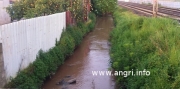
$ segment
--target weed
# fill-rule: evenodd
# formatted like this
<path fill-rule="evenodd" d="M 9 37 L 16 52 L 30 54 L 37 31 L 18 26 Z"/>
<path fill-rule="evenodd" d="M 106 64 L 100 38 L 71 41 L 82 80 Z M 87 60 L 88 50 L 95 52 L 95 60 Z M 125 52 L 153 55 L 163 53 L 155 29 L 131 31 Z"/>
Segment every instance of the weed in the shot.
<path fill-rule="evenodd" d="M 150 76 L 127 76 L 129 77 L 125 78 L 122 76 L 118 76 L 117 79 L 118 83 L 121 83 L 122 86 L 126 86 L 127 89 L 176 89 L 180 88 L 179 84 L 180 78 L 180 72 L 179 74 L 180 68 L 180 56 L 179 58 L 180 52 L 180 31 L 178 27 L 178 22 L 171 19 L 165 18 L 156 18 L 144 17 L 138 16 L 132 13 L 127 11 L 120 8 L 115 11 L 113 15 L 115 26 L 114 30 L 111 33 L 111 47 L 110 54 L 112 61 L 112 66 L 115 70 L 120 71 L 128 71 L 134 69 L 142 70 L 145 69 L 149 70 L 151 74 Z"/>

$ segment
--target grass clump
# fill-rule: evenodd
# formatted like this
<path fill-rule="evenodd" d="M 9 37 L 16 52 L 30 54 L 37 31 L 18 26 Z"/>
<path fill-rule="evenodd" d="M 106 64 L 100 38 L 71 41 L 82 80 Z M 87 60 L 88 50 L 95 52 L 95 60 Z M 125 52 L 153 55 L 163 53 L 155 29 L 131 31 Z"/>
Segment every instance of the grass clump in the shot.
<path fill-rule="evenodd" d="M 39 51 L 39 55 L 37 56 L 36 60 L 25 69 L 17 74 L 17 76 L 10 81 L 10 82 L 3 87 L 7 88 L 11 88 L 26 89 L 40 89 L 41 87 L 41 86 L 46 78 L 56 71 L 59 65 L 63 64 L 66 57 L 72 54 L 76 46 L 80 44 L 83 38 L 88 32 L 92 30 L 92 29 L 95 25 L 96 21 L 96 17 L 94 13 L 90 13 L 89 16 L 90 19 L 88 23 L 80 23 L 76 26 L 70 27 L 69 25 L 66 29 L 62 34 L 60 40 L 61 41 L 56 42 L 56 46 L 52 48 L 48 51 L 47 52 L 43 52 L 42 50 Z"/>
<path fill-rule="evenodd" d="M 176 89 L 180 88 L 180 30 L 178 22 L 171 19 L 165 18 L 158 18 L 142 17 L 134 14 L 123 9 L 119 8 L 113 13 L 115 27 L 113 31 L 111 33 L 111 41 L 112 45 L 111 47 L 110 54 L 112 61 L 112 66 L 115 70 L 120 71 L 132 71 L 133 68 L 134 73 L 135 73 L 137 69 L 142 71 L 145 69 L 149 71 L 150 71 L 150 76 L 133 76 L 131 75 L 127 77 L 119 76 L 117 78 L 117 82 L 121 85 L 120 89 L 124 86 L 128 89 Z"/>

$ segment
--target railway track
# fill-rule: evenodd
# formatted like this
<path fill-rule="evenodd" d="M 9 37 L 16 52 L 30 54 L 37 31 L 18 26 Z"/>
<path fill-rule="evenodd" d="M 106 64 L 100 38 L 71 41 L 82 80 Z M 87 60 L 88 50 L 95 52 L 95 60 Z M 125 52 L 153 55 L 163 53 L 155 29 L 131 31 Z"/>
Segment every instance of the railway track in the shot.
<path fill-rule="evenodd" d="M 153 8 L 152 5 L 141 4 L 129 2 L 125 2 L 119 1 L 118 4 L 123 7 L 126 8 L 131 9 L 135 11 L 137 11 L 141 13 L 145 13 L 144 14 L 152 16 L 152 12 L 153 14 L 152 9 Z M 159 7 L 158 10 L 158 14 L 157 12 L 158 17 L 167 17 L 180 21 L 180 10 L 178 9 L 163 7 Z"/>

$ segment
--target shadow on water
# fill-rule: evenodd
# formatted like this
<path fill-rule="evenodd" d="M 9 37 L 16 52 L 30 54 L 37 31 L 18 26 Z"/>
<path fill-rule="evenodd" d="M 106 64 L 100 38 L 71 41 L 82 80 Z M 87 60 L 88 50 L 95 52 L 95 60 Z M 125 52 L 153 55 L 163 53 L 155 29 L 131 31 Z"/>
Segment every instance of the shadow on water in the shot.
<path fill-rule="evenodd" d="M 50 79 L 48 79 L 42 87 L 42 89 L 114 89 L 115 87 L 115 81 L 113 77 L 111 76 L 93 76 L 92 71 L 107 71 L 110 66 L 109 45 L 108 38 L 109 40 L 109 34 L 113 27 L 113 21 L 112 17 L 108 16 L 106 17 L 99 17 L 97 20 L 96 26 L 95 26 L 94 30 L 87 35 L 88 36 L 85 36 L 82 42 L 74 52 L 73 55 L 66 59 L 65 63 L 59 67 L 55 75 Z M 68 84 L 68 83 L 70 79 L 74 79 L 76 83 L 74 84 Z M 59 82 L 58 85 L 57 84 L 56 86 L 57 82 Z"/>

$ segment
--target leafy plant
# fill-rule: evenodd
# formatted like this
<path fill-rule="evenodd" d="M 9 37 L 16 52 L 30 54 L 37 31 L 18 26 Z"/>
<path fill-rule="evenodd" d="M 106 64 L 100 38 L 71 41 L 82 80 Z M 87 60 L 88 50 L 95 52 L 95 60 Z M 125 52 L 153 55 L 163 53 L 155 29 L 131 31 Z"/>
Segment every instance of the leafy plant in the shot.
<path fill-rule="evenodd" d="M 63 5 L 65 4 L 64 0 L 20 0 L 18 1 L 17 1 L 13 4 L 11 6 L 7 7 L 7 10 L 13 22 L 13 20 L 19 20 L 23 18 L 23 17 L 27 18 L 31 18 L 35 17 L 40 16 L 48 15 L 60 12 L 63 12 L 64 10 Z"/>
<path fill-rule="evenodd" d="M 83 0 L 73 0 L 68 3 L 70 3 L 68 8 L 71 12 L 72 16 L 76 21 L 77 22 L 79 22 L 84 21 L 83 14 L 84 10 L 83 5 Z"/>
<path fill-rule="evenodd" d="M 26 5 L 21 3 L 23 2 L 21 0 L 20 2 L 16 2 L 11 6 L 7 7 L 7 12 L 8 12 L 10 16 L 12 21 L 15 20 L 21 20 L 19 19 L 23 18 L 24 15 L 27 9 Z"/>
<path fill-rule="evenodd" d="M 113 13 L 114 12 L 117 5 L 117 0 L 92 0 L 91 3 L 92 1 L 93 11 L 98 15 L 104 15 L 109 13 Z"/>
<path fill-rule="evenodd" d="M 75 22 L 79 23 L 78 22 L 84 21 L 84 11 L 86 11 L 85 7 L 82 0 L 72 0 L 68 1 L 60 0 L 19 0 L 21 1 L 17 1 L 11 6 L 7 7 L 7 10 L 13 22 L 13 20 L 19 20 L 23 18 L 23 17 L 26 18 L 31 18 L 41 16 L 48 15 L 61 12 L 68 10 L 71 12 L 72 16 L 75 21 Z M 87 18 L 86 16 L 85 18 Z"/>
<path fill-rule="evenodd" d="M 144 17 L 138 16 L 134 14 L 123 9 L 119 8 L 114 12 L 113 16 L 115 23 L 115 27 L 111 33 L 111 47 L 110 54 L 112 61 L 112 66 L 115 70 L 120 71 L 131 71 L 132 69 L 137 70 L 135 69 L 141 70 L 145 69 L 150 71 L 150 76 L 130 76 L 126 77 L 120 76 L 117 77 L 117 81 L 123 86 L 124 86 L 128 89 L 176 89 L 180 88 L 178 84 L 180 75 L 179 76 L 180 66 L 180 56 L 179 58 L 180 52 L 180 41 L 180 32 L 178 26 L 178 22 L 171 19 L 165 18 L 156 18 Z"/>

